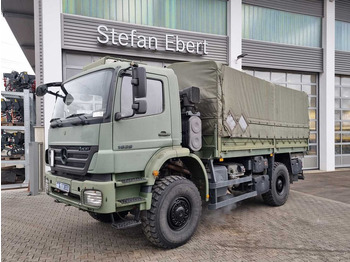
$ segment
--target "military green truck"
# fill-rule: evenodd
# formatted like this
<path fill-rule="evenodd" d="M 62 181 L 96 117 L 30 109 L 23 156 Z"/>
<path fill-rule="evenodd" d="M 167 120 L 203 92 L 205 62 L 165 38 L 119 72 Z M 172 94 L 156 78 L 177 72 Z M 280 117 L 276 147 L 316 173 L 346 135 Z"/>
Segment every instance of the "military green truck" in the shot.
<path fill-rule="evenodd" d="M 56 103 L 50 124 L 46 162 L 51 168 L 46 175 L 46 192 L 57 201 L 88 212 L 95 220 L 108 223 L 118 229 L 125 228 L 141 224 L 146 237 L 155 245 L 165 248 L 173 248 L 185 244 L 195 232 L 200 220 L 203 201 L 210 210 L 218 209 L 260 195 L 267 204 L 281 207 L 287 200 L 291 183 L 303 178 L 302 157 L 308 146 L 308 99 L 306 94 L 267 82 L 213 61 L 175 63 L 167 68 L 160 68 L 109 57 L 105 57 L 85 67 L 81 73 L 64 82 L 51 83 L 39 86 L 36 91 L 38 96 L 49 94 L 56 96 Z"/>

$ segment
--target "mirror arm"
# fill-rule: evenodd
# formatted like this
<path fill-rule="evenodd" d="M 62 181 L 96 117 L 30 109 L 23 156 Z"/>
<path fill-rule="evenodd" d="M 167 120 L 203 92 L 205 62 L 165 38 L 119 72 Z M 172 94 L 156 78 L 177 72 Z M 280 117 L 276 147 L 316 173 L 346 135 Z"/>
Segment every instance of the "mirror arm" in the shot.
<path fill-rule="evenodd" d="M 61 89 L 66 96 L 68 95 L 68 93 L 63 84 L 59 85 L 61 86 Z"/>
<path fill-rule="evenodd" d="M 119 76 L 124 76 L 128 70 L 129 70 L 133 67 L 130 66 L 130 67 L 120 70 Z"/>
<path fill-rule="evenodd" d="M 48 90 L 47 93 L 52 95 L 56 97 L 59 97 L 63 99 L 66 97 L 59 94 Z"/>
<path fill-rule="evenodd" d="M 117 121 L 128 118 L 133 117 L 135 114 L 135 110 L 133 110 L 133 114 L 132 115 L 124 116 L 121 115 L 121 112 L 117 112 L 115 115 L 115 120 Z"/>

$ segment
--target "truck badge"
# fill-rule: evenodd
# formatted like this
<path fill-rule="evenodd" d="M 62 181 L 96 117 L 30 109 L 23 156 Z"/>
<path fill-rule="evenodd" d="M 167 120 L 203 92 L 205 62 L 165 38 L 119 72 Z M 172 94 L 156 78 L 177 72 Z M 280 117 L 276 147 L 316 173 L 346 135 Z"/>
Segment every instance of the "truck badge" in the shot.
<path fill-rule="evenodd" d="M 61 151 L 61 160 L 62 164 L 66 165 L 67 163 L 68 157 L 68 153 L 66 148 L 62 148 Z"/>

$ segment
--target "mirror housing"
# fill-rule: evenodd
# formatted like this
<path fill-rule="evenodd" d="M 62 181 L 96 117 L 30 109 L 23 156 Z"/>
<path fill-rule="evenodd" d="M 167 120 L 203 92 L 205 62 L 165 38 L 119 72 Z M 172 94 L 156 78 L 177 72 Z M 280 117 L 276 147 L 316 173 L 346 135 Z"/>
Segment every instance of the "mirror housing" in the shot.
<path fill-rule="evenodd" d="M 41 85 L 36 88 L 36 96 L 43 96 L 47 93 L 48 89 L 48 86 L 45 84 Z"/>
<path fill-rule="evenodd" d="M 55 86 L 57 87 L 61 87 L 61 88 L 65 95 L 67 95 L 67 92 L 62 84 L 62 82 L 50 82 L 52 83 L 43 84 L 39 86 L 36 87 L 35 95 L 36 94 L 38 96 L 43 96 L 48 93 L 57 97 L 65 98 L 63 97 L 65 96 L 60 95 L 49 90 L 49 87 Z"/>
<path fill-rule="evenodd" d="M 145 100 L 138 100 L 133 103 L 132 108 L 133 109 L 135 114 L 145 114 L 147 111 L 147 101 Z"/>
<path fill-rule="evenodd" d="M 136 114 L 145 114 L 147 111 L 147 101 L 145 100 L 137 100 L 132 104 L 133 114 L 131 115 L 126 116 L 122 116 L 122 114 L 121 112 L 117 112 L 115 115 L 115 120 L 118 121 L 122 119 L 133 117 Z"/>
<path fill-rule="evenodd" d="M 68 93 L 67 94 L 63 99 L 64 103 L 68 106 L 74 101 L 74 99 L 72 95 Z"/>
<path fill-rule="evenodd" d="M 131 83 L 133 87 L 133 95 L 134 99 L 137 98 L 145 98 L 147 94 L 147 84 L 146 71 L 144 67 L 133 67 L 132 70 L 132 78 Z"/>

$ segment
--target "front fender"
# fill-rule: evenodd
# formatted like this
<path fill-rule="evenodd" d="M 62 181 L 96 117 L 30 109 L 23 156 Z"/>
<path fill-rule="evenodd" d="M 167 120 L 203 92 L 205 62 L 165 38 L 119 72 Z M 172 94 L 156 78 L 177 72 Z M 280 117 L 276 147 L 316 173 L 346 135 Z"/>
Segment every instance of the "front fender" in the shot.
<path fill-rule="evenodd" d="M 152 176 L 153 171 L 159 171 L 160 169 L 166 161 L 172 158 L 180 158 L 191 164 L 191 167 L 195 169 L 196 173 L 194 177 L 195 179 L 200 181 L 193 181 L 197 186 L 199 182 L 204 185 L 204 188 L 199 188 L 201 194 L 204 199 L 208 202 L 209 189 L 208 178 L 206 170 L 200 158 L 194 154 L 191 154 L 189 149 L 181 147 L 167 147 L 161 149 L 154 154 L 147 164 L 145 170 L 145 174 L 144 174 L 148 181 L 147 184 L 149 186 L 153 186 L 157 177 Z"/>

